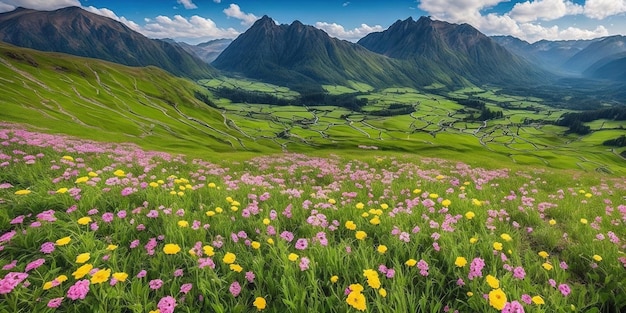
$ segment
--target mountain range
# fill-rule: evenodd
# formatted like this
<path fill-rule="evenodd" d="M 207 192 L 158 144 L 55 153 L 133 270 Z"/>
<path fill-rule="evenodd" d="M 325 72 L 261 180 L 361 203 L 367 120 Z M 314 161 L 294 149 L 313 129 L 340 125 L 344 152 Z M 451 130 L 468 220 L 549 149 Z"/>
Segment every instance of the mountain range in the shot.
<path fill-rule="evenodd" d="M 299 91 L 313 90 L 320 91 L 323 85 L 349 85 L 353 83 L 365 83 L 376 88 L 397 87 L 410 87 L 449 90 L 470 86 L 492 85 L 522 87 L 532 91 L 533 86 L 548 86 L 564 73 L 605 80 L 625 80 L 626 40 L 623 35 L 583 41 L 542 41 L 531 44 L 513 37 L 488 37 L 469 24 L 453 24 L 428 18 L 398 20 L 385 31 L 371 33 L 355 43 L 331 37 L 324 31 L 297 21 L 280 25 L 265 15 L 234 40 L 225 39 L 194 45 L 168 40 L 149 39 L 115 20 L 88 12 L 78 7 L 68 7 L 54 11 L 39 11 L 20 8 L 0 15 L 0 40 L 15 45 L 45 51 L 59 52 L 105 60 L 131 66 L 157 66 L 176 75 L 196 79 L 214 77 L 218 75 L 238 75 L 289 87 Z"/>
<path fill-rule="evenodd" d="M 532 44 L 511 36 L 495 36 L 491 38 L 505 48 L 537 65 L 562 75 L 577 76 L 599 79 L 626 81 L 626 69 L 623 65 L 626 60 L 622 60 L 626 55 L 626 36 L 615 35 L 607 37 L 585 40 L 552 41 L 542 40 Z"/>
<path fill-rule="evenodd" d="M 21 8 L 5 13 L 0 14 L 0 40 L 18 46 L 44 51 L 60 52 L 80 56 L 96 58 L 130 66 L 156 66 L 166 70 L 176 75 L 199 79 L 213 76 L 218 72 L 202 60 L 185 51 L 180 47 L 161 40 L 150 39 L 134 31 L 123 24 L 112 19 L 88 12 L 78 7 L 68 7 L 53 11 L 39 11 Z"/>
<path fill-rule="evenodd" d="M 510 82 L 525 83 L 544 81 L 549 74 L 511 53 L 469 25 L 458 25 L 436 21 L 423 17 L 416 21 L 411 18 L 403 21 L 399 20 L 384 32 L 370 34 L 356 43 L 333 38 L 323 31 L 296 21 L 289 25 L 277 25 L 269 16 L 264 16 L 230 44 L 211 65 L 219 69 L 270 82 L 295 87 L 294 82 L 298 84 L 345 84 L 350 80 L 364 82 L 376 87 L 395 86 L 407 86 L 420 87 L 437 84 L 452 87 Z"/>

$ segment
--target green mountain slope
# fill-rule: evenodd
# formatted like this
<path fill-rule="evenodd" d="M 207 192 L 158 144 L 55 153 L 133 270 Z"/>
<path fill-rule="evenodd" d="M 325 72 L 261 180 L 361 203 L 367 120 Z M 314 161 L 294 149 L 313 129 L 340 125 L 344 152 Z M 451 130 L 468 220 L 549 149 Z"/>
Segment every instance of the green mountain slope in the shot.
<path fill-rule="evenodd" d="M 248 77 L 262 80 L 276 84 L 289 86 L 302 90 L 312 85 L 331 84 L 347 85 L 350 80 L 366 83 L 376 87 L 391 86 L 411 86 L 428 85 L 438 80 L 423 69 L 410 67 L 405 63 L 373 53 L 356 44 L 330 37 L 323 31 L 296 21 L 289 25 L 276 25 L 271 18 L 264 16 L 249 29 L 230 44 L 212 64 L 216 68 L 227 71 L 240 73 Z"/>
<path fill-rule="evenodd" d="M 236 129 L 227 125 L 228 120 L 217 110 L 198 100 L 203 95 L 210 97 L 203 89 L 192 81 L 175 77 L 156 67 L 137 68 L 124 66 L 99 60 L 15 47 L 4 43 L 0 43 L 0 89 L 4 93 L 0 100 L 0 120 L 23 123 L 56 132 L 105 141 L 139 142 L 144 146 L 161 150 L 176 151 L 180 148 L 187 152 L 199 149 L 206 151 L 267 151 L 267 143 L 249 141 Z"/>
<path fill-rule="evenodd" d="M 112 19 L 91 13 L 77 7 L 68 7 L 54 11 L 41 11 L 19 8 L 14 11 L 0 14 L 0 40 L 15 45 L 45 51 L 61 52 L 79 56 L 96 58 L 131 66 L 144 66 L 153 65 L 166 70 L 175 75 L 199 79 L 215 76 L 217 71 L 201 60 L 185 51 L 181 47 L 159 40 L 150 39 L 132 30 L 123 24 Z"/>
<path fill-rule="evenodd" d="M 551 75 L 516 56 L 468 24 L 458 25 L 440 21 L 434 21 L 427 17 L 421 17 L 417 22 L 410 18 L 403 21 L 399 20 L 383 32 L 371 33 L 357 42 L 361 45 L 374 52 L 396 59 L 413 61 L 415 67 L 424 69 L 428 72 L 435 73 L 445 73 L 454 79 L 464 78 L 479 86 L 486 83 L 497 84 L 510 84 L 529 83 L 534 84 L 540 81 L 546 81 Z"/>

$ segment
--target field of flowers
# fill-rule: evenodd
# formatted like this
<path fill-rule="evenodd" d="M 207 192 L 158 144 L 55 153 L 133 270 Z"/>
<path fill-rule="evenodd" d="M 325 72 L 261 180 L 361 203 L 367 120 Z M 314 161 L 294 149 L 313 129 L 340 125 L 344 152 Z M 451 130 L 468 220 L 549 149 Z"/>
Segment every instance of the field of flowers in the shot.
<path fill-rule="evenodd" d="M 422 312 L 626 312 L 626 178 L 541 169 L 480 169 L 461 162 L 411 156 L 390 158 L 382 151 L 375 157 L 329 156 L 325 158 L 296 154 L 261 156 L 242 162 L 225 160 L 215 163 L 165 153 L 145 151 L 134 145 L 101 143 L 32 132 L 5 123 L 0 126 L 0 312 Z"/>

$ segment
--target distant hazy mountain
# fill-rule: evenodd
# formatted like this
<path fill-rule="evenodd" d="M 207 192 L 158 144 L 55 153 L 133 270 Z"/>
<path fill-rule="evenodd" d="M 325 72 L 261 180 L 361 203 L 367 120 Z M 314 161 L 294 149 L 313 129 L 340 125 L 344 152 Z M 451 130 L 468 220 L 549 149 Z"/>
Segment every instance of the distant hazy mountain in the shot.
<path fill-rule="evenodd" d="M 610 80 L 621 81 L 626 81 L 626 51 L 621 53 L 617 53 L 603 59 L 595 63 L 586 69 L 583 73 L 585 76 L 593 78 Z"/>
<path fill-rule="evenodd" d="M 626 36 L 615 35 L 615 36 L 606 37 L 592 42 L 587 47 L 571 57 L 565 62 L 563 66 L 568 69 L 579 72 L 584 72 L 595 63 L 613 55 L 614 55 L 626 52 Z"/>
<path fill-rule="evenodd" d="M 167 41 L 174 44 L 178 45 L 186 51 L 196 56 L 207 63 L 213 62 L 219 55 L 233 40 L 231 39 L 217 39 L 195 45 L 193 45 L 183 42 L 177 42 L 173 40 L 169 39 Z"/>
<path fill-rule="evenodd" d="M 166 70 L 176 75 L 197 78 L 206 78 L 214 75 L 216 71 L 203 61 L 185 51 L 181 47 L 159 40 L 150 39 L 132 30 L 123 24 L 112 19 L 91 13 L 77 7 L 69 7 L 53 11 L 40 11 L 18 8 L 14 11 L 0 14 L 0 40 L 19 46 L 45 51 L 61 52 L 80 56 L 96 58 L 131 66 L 144 66 L 153 65 Z"/>
<path fill-rule="evenodd" d="M 417 67 L 430 69 L 433 73 L 458 73 L 475 84 L 494 83 L 512 83 L 536 81 L 548 74 L 505 49 L 470 25 L 466 24 L 459 25 L 440 21 L 434 21 L 427 17 L 422 17 L 415 22 L 411 17 L 403 21 L 398 20 L 386 30 L 382 32 L 370 33 L 357 43 L 374 52 L 393 58 L 412 61 Z"/>
<path fill-rule="evenodd" d="M 298 88 L 304 88 L 308 85 L 331 84 L 344 84 L 350 80 L 363 82 L 376 86 L 413 86 L 417 83 L 430 84 L 435 80 L 420 69 L 408 68 L 401 63 L 370 51 L 357 44 L 333 38 L 323 31 L 311 26 L 306 26 L 296 20 L 290 25 L 277 25 L 271 18 L 264 16 L 230 44 L 212 64 L 216 68 L 227 71 L 240 73 L 249 77 Z"/>
<path fill-rule="evenodd" d="M 562 66 L 572 57 L 587 47 L 593 42 L 600 39 L 588 40 L 575 40 L 553 41 L 544 40 L 538 41 L 532 44 L 512 36 L 492 36 L 491 38 L 499 44 L 514 53 L 525 58 L 530 61 L 551 71 L 561 73 L 568 70 Z"/>

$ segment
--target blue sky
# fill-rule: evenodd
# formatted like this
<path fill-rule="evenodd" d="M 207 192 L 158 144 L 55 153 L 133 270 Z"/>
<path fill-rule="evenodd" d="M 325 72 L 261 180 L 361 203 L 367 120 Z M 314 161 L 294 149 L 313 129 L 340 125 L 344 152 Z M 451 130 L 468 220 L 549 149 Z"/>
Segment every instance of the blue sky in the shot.
<path fill-rule="evenodd" d="M 121 0 L 0 0 L 0 12 L 10 11 L 19 6 L 43 10 L 50 10 L 73 5 L 120 21 L 151 38 L 171 38 L 193 44 L 219 38 L 234 38 L 252 25 L 256 19 L 266 14 L 282 25 L 297 20 L 324 30 L 331 36 L 355 42 L 370 32 L 384 30 L 397 20 L 412 17 L 428 16 L 453 23 L 469 23 L 487 35 L 511 35 L 532 42 L 543 39 L 553 40 L 586 39 L 618 34 L 626 34 L 626 0 L 406 0 L 350 0 L 300 1 L 274 0 L 154 0 L 149 1 Z"/>

